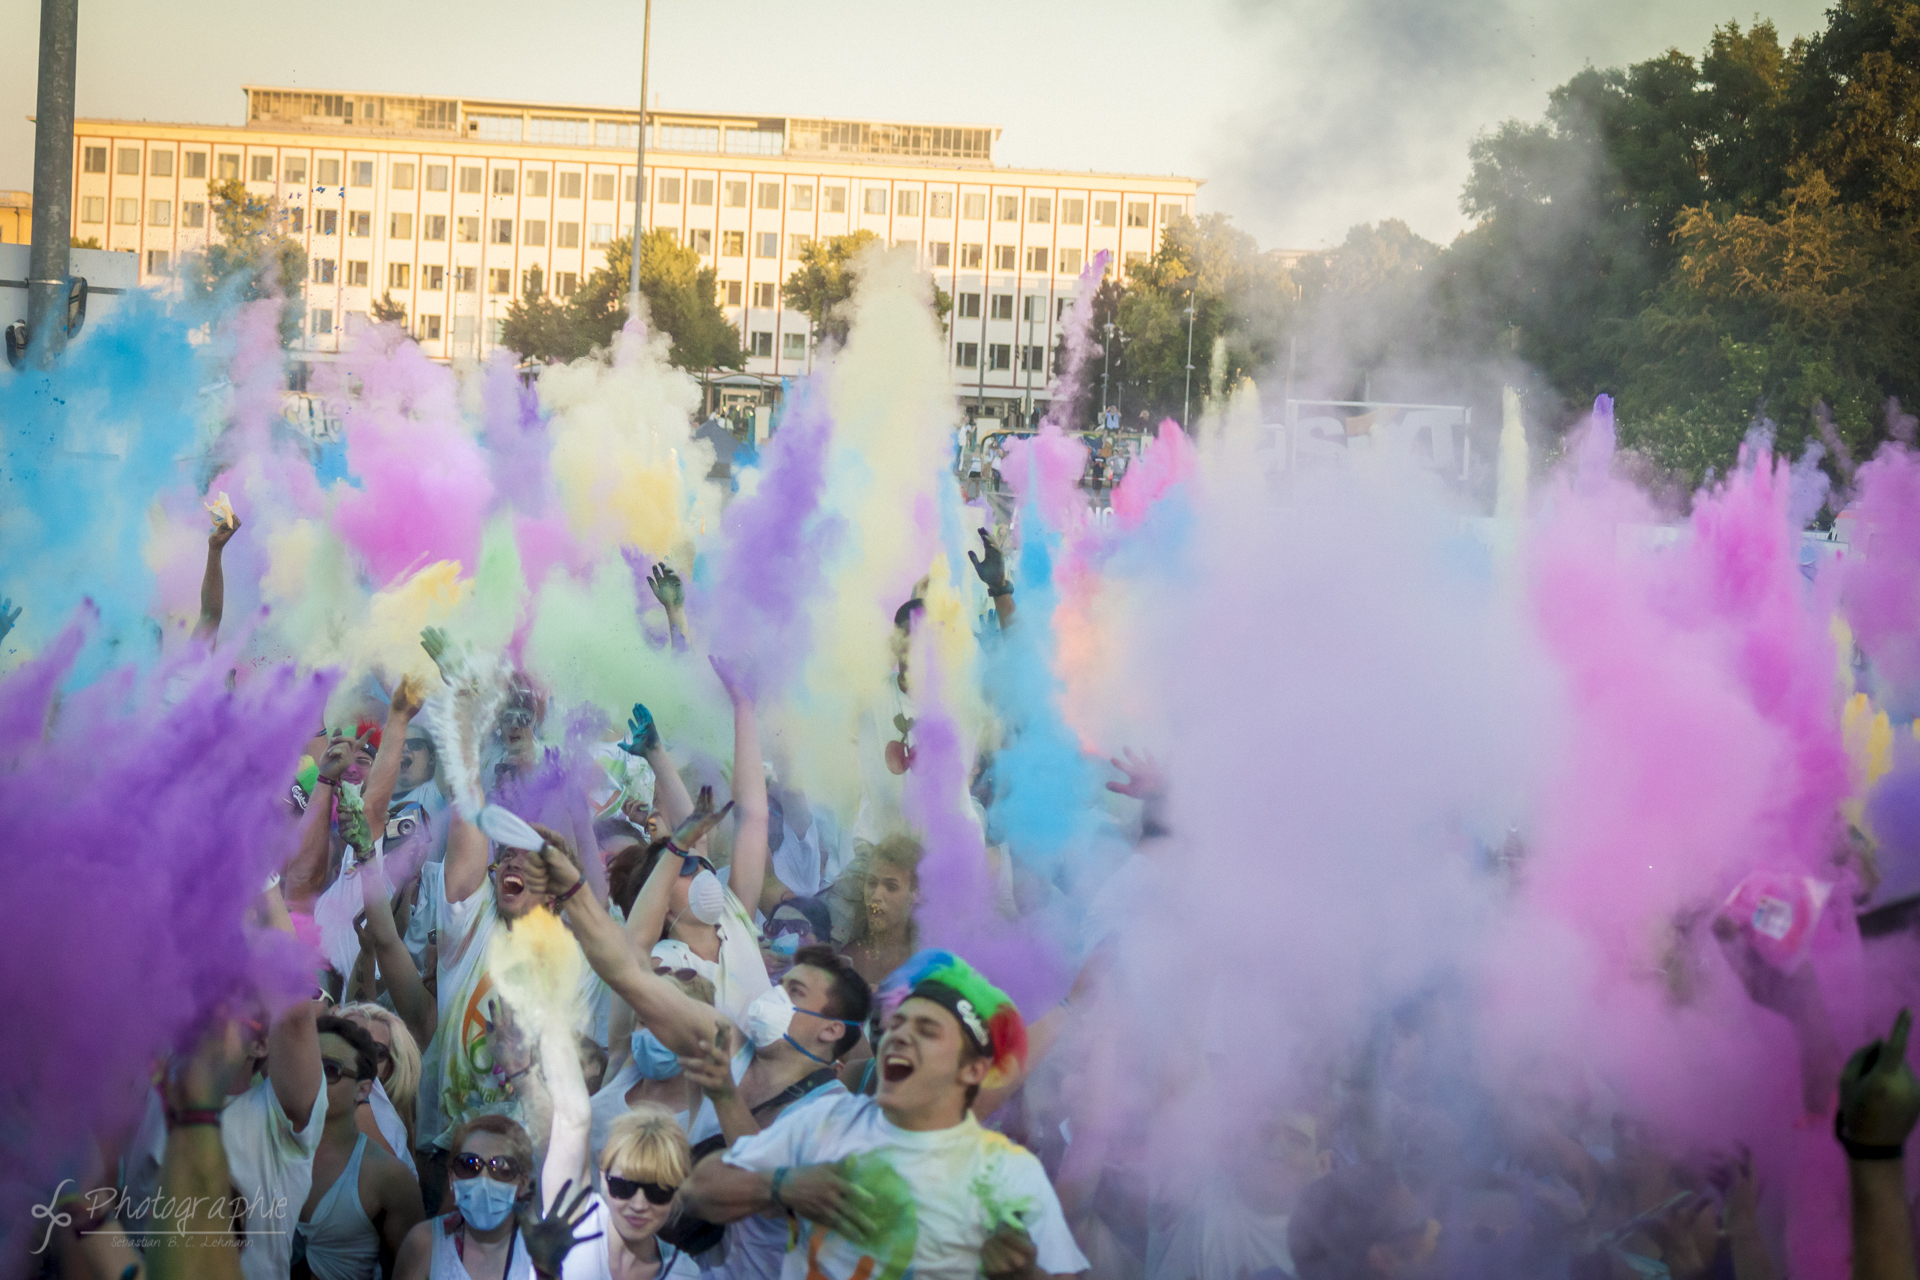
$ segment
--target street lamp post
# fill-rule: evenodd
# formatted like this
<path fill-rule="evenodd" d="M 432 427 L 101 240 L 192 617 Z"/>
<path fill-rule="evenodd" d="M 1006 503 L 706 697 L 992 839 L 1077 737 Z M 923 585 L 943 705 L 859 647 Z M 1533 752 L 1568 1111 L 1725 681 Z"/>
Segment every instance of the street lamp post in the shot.
<path fill-rule="evenodd" d="M 640 109 L 637 128 L 637 162 L 629 277 L 629 317 L 637 314 L 638 307 L 642 208 L 645 191 L 645 165 L 646 147 L 645 114 L 647 107 L 648 75 L 650 46 L 651 0 L 645 0 L 643 23 L 643 41 L 640 83 Z"/>
<path fill-rule="evenodd" d="M 1029 294 L 1024 301 L 1027 308 L 1028 338 L 1022 361 L 1026 366 L 1026 381 L 1024 405 L 1023 411 L 1027 419 L 1027 425 L 1031 425 L 1034 409 L 1032 383 L 1033 385 L 1033 334 L 1034 318 L 1032 305 L 1032 295 Z"/>
<path fill-rule="evenodd" d="M 1106 340 L 1103 346 L 1102 416 L 1102 425 L 1104 428 L 1108 407 L 1108 387 L 1110 374 L 1112 341 L 1115 327 L 1109 320 L 1104 326 L 1103 332 Z"/>
<path fill-rule="evenodd" d="M 1185 387 L 1183 391 L 1183 413 L 1182 426 L 1190 431 L 1190 397 L 1191 375 L 1193 368 L 1192 358 L 1195 309 L 1191 300 L 1186 312 L 1189 322 L 1189 339 L 1185 371 Z"/>

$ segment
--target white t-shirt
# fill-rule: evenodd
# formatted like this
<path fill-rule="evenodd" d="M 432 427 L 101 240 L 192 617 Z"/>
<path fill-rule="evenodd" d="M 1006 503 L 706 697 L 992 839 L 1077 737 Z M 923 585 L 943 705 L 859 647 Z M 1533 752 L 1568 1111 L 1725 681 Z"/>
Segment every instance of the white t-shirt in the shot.
<path fill-rule="evenodd" d="M 246 1244 L 240 1259 L 245 1280 L 284 1280 L 290 1271 L 294 1225 L 311 1189 L 312 1163 L 326 1120 L 325 1083 L 319 1084 L 306 1126 L 296 1130 L 281 1106 L 271 1082 L 263 1077 L 245 1092 L 228 1100 L 221 1117 L 221 1135 L 233 1186 L 246 1201 Z"/>
<path fill-rule="evenodd" d="M 749 1216 L 727 1225 L 725 1232 L 724 1265 L 702 1273 L 711 1280 L 718 1274 L 728 1280 L 773 1280 L 780 1276 L 790 1239 L 790 1220 L 783 1214 Z M 779 1113 L 781 1117 L 821 1102 L 850 1096 L 843 1084 L 835 1079 L 792 1102 Z M 711 1103 L 704 1103 L 708 1110 L 702 1114 L 711 1114 Z"/>
<path fill-rule="evenodd" d="M 423 1056 L 421 1085 L 416 1102 L 416 1140 L 422 1148 L 444 1145 L 452 1130 L 470 1114 L 503 1108 L 509 1097 L 489 1073 L 492 1061 L 485 1026 L 498 1019 L 497 997 L 485 964 L 493 932 L 499 921 L 491 878 L 482 878 L 479 888 L 459 903 L 447 901 L 443 862 L 423 865 L 418 902 L 428 915 L 430 929 L 436 930 L 438 1026 Z"/>
<path fill-rule="evenodd" d="M 562 1265 L 561 1280 L 611 1280 L 609 1248 L 615 1229 L 604 1201 L 597 1193 L 587 1200 L 592 1212 L 575 1229 L 576 1238 L 601 1233 L 599 1238 L 577 1244 L 567 1254 Z M 663 1265 L 655 1280 L 699 1280 L 699 1268 L 687 1254 L 663 1242 L 658 1242 Z"/>
<path fill-rule="evenodd" d="M 983 1128 L 970 1116 L 952 1128 L 927 1132 L 904 1131 L 887 1121 L 874 1099 L 849 1095 L 788 1110 L 767 1131 L 735 1142 L 723 1159 L 735 1167 L 764 1173 L 780 1167 L 842 1162 L 847 1175 L 876 1199 L 877 1236 L 857 1244 L 818 1224 L 801 1221 L 801 1234 L 784 1258 L 782 1280 L 806 1280 L 815 1273 L 831 1280 L 912 1275 L 918 1280 L 978 1280 L 982 1244 L 1000 1224 L 1023 1225 L 1037 1247 L 1039 1269 L 1052 1274 L 1076 1274 L 1089 1268 L 1068 1229 L 1058 1201 L 1038 1159 L 1002 1135 Z"/>

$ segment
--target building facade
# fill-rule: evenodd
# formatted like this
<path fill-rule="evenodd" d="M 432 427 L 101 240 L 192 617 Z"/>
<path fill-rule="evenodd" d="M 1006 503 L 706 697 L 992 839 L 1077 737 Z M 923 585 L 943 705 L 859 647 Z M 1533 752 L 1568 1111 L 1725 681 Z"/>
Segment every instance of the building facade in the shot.
<path fill-rule="evenodd" d="M 407 326 L 430 356 L 445 360 L 489 354 L 508 306 L 538 271 L 545 292 L 564 298 L 605 261 L 605 245 L 632 230 L 638 113 L 633 110 L 247 87 L 247 124 L 238 127 L 80 119 L 75 126 L 74 236 L 137 255 L 142 285 L 165 288 L 182 257 L 206 245 L 208 181 L 234 178 L 280 207 L 283 229 L 307 250 L 305 357 L 324 360 L 339 352 L 382 297 L 405 308 Z M 1195 209 L 1196 179 L 995 168 L 996 128 L 649 111 L 644 228 L 666 227 L 718 271 L 719 300 L 750 353 L 747 372 L 774 377 L 806 373 L 813 357 L 807 317 L 784 307 L 783 284 L 808 241 L 868 228 L 886 243 L 913 248 L 928 273 L 953 295 L 948 354 L 958 395 L 991 406 L 1043 388 L 1058 326 L 1084 266 L 1105 249 L 1119 270 L 1151 253 L 1162 225 Z"/>

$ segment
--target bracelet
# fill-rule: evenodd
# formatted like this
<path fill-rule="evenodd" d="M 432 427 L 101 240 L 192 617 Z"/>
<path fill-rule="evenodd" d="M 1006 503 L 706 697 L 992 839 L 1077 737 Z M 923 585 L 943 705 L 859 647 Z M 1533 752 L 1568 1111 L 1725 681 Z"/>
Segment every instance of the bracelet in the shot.
<path fill-rule="evenodd" d="M 319 785 L 337 786 L 338 780 L 322 774 L 317 776 L 315 782 L 316 789 Z"/>
<path fill-rule="evenodd" d="M 775 1169 L 773 1174 L 770 1193 L 773 1204 L 777 1207 L 790 1212 L 781 1195 L 781 1189 L 784 1181 L 790 1170 L 789 1167 L 783 1166 Z"/>
<path fill-rule="evenodd" d="M 569 888 L 553 898 L 551 904 L 552 908 L 557 911 L 571 898 L 578 893 L 585 882 L 583 878 Z"/>
<path fill-rule="evenodd" d="M 1848 1159 L 1858 1161 L 1897 1161 L 1904 1159 L 1904 1145 L 1876 1145 L 1860 1143 L 1848 1138 L 1844 1132 L 1841 1113 L 1836 1109 L 1834 1128 L 1835 1138 L 1843 1148 Z"/>
<path fill-rule="evenodd" d="M 169 1112 L 167 1116 L 168 1129 L 196 1126 L 206 1126 L 219 1127 L 221 1123 L 222 1110 L 218 1108 L 186 1108 Z"/>
<path fill-rule="evenodd" d="M 1012 594 L 1014 589 L 1011 585 L 1003 584 L 997 587 L 989 588 L 987 593 L 990 598 L 996 598 Z"/>

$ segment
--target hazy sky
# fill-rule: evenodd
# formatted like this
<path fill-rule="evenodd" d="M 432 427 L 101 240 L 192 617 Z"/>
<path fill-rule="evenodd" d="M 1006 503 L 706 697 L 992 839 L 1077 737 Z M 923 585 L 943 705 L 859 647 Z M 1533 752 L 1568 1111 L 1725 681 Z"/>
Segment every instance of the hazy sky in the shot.
<path fill-rule="evenodd" d="M 663 107 L 1001 125 L 1000 163 L 1203 177 L 1201 210 L 1228 212 L 1265 245 L 1310 248 L 1339 241 L 1353 223 L 1400 216 L 1425 236 L 1446 242 L 1466 225 L 1457 205 L 1471 138 L 1507 116 L 1538 117 L 1548 91 L 1587 63 L 1618 66 L 1674 46 L 1698 56 L 1716 22 L 1753 17 L 1722 0 L 1191 0 L 1178 3 L 975 0 L 958 8 L 854 0 L 774 4 L 753 0 L 657 0 L 650 87 Z M 386 92 L 503 97 L 603 105 L 637 98 L 641 5 L 551 0 L 536 7 L 496 0 L 326 7 L 176 0 L 163 8 L 127 0 L 81 0 L 77 113 L 86 116 L 240 124 L 243 83 Z M 38 3 L 10 0 L 7 40 L 0 41 L 0 188 L 30 188 Z M 1825 0 L 1774 0 L 1767 13 L 1787 39 L 1820 27 Z"/>

